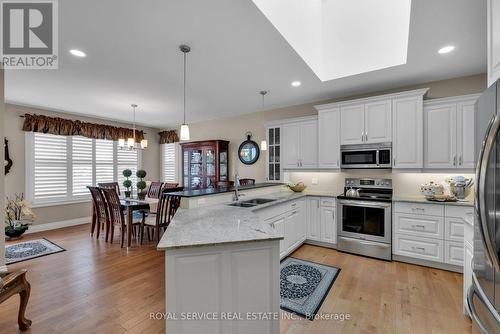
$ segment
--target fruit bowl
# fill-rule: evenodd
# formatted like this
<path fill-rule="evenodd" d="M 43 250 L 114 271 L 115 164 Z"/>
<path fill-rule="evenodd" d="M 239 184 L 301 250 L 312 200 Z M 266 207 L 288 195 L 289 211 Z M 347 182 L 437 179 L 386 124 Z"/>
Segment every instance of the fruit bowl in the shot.
<path fill-rule="evenodd" d="M 286 185 L 293 191 L 296 192 L 300 192 L 304 191 L 307 187 L 304 183 L 300 182 L 296 184 L 290 184 Z"/>

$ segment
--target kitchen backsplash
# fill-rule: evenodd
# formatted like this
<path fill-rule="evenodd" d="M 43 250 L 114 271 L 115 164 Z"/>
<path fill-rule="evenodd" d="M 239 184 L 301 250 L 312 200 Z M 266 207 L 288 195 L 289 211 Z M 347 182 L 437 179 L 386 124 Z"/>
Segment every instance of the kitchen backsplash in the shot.
<path fill-rule="evenodd" d="M 393 186 L 394 196 L 399 197 L 416 197 L 421 196 L 420 189 L 421 185 L 430 181 L 446 185 L 445 179 L 450 176 L 462 175 L 468 178 L 474 178 L 474 174 L 460 173 L 407 173 L 378 170 L 354 170 L 347 172 L 285 172 L 285 182 L 293 182 L 291 183 L 303 182 L 308 186 L 307 190 L 314 191 L 326 191 L 335 194 L 340 194 L 343 190 L 345 178 L 353 177 L 358 178 L 362 177 L 383 178 L 393 179 Z M 467 198 L 472 200 L 473 189 L 471 189 Z"/>

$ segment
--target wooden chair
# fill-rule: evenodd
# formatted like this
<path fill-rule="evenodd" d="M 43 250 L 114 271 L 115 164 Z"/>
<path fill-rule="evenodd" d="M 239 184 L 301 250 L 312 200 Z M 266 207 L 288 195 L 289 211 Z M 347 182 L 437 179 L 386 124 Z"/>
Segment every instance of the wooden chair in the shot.
<path fill-rule="evenodd" d="M 162 193 L 164 193 L 179 192 L 184 191 L 184 187 L 165 188 L 165 186 L 162 191 Z"/>
<path fill-rule="evenodd" d="M 118 182 L 110 182 L 106 183 L 99 183 L 98 186 L 103 189 L 115 189 L 119 197 L 121 195 L 120 190 Z"/>
<path fill-rule="evenodd" d="M 22 269 L 15 272 L 10 272 L 0 273 L 0 304 L 14 295 L 19 294 L 20 296 L 20 304 L 18 314 L 18 324 L 21 331 L 25 331 L 31 326 L 32 322 L 31 320 L 25 318 L 25 313 L 28 302 L 30 295 L 31 287 L 29 283 L 26 279 L 26 269 Z"/>
<path fill-rule="evenodd" d="M 234 182 L 232 181 L 217 181 L 216 183 L 216 187 L 219 188 L 228 188 L 233 186 L 234 184 Z"/>
<path fill-rule="evenodd" d="M 108 241 L 109 230 L 110 224 L 109 217 L 107 209 L 106 201 L 103 194 L 102 190 L 98 187 L 94 187 L 88 186 L 88 188 L 91 194 L 94 209 L 94 213 L 92 213 L 96 216 L 92 219 L 91 231 L 91 235 L 93 235 L 97 224 L 97 230 L 96 237 L 99 238 L 101 228 L 105 227 L 106 229 L 105 241 Z"/>
<path fill-rule="evenodd" d="M 148 190 L 147 197 L 152 198 L 156 198 L 157 200 L 160 196 L 163 184 L 163 182 L 152 182 Z"/>
<path fill-rule="evenodd" d="M 166 182 L 165 184 L 164 182 L 163 188 L 176 188 L 178 187 L 178 183 L 172 183 Z"/>
<path fill-rule="evenodd" d="M 118 225 L 120 228 L 121 240 L 120 244 L 122 248 L 124 245 L 124 240 L 126 232 L 126 224 L 124 215 L 121 206 L 119 197 L 115 190 L 116 189 L 102 189 L 102 191 L 106 200 L 107 208 L 109 217 L 110 231 L 110 242 L 113 243 L 114 231 L 115 225 Z"/>
<path fill-rule="evenodd" d="M 163 228 L 167 228 L 180 205 L 181 197 L 176 195 L 171 195 L 167 192 L 163 192 L 159 200 L 156 214 L 152 216 L 143 216 L 140 229 L 140 240 L 141 244 L 143 243 L 144 231 L 145 228 L 148 228 L 148 236 L 149 234 L 149 229 L 153 229 L 156 240 L 158 244 L 161 237 L 161 233 L 160 233 Z"/>
<path fill-rule="evenodd" d="M 255 183 L 255 179 L 243 178 L 244 179 L 240 179 L 240 184 L 241 186 L 254 185 Z"/>

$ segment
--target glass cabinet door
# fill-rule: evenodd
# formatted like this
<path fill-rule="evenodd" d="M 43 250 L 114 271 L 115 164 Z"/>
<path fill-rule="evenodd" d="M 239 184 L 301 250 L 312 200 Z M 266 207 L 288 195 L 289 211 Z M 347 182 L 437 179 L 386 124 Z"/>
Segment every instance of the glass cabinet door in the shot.
<path fill-rule="evenodd" d="M 219 171 L 219 179 L 222 181 L 227 181 L 228 179 L 228 160 L 227 151 L 222 151 L 220 152 Z"/>
<path fill-rule="evenodd" d="M 189 169 L 190 180 L 189 184 L 190 188 L 201 188 L 203 180 L 202 181 L 203 173 L 203 161 L 202 150 L 191 150 L 189 155 L 189 159 L 190 171 Z"/>
<path fill-rule="evenodd" d="M 213 188 L 215 186 L 214 181 L 215 183 L 216 173 L 216 163 L 215 150 L 211 148 L 207 148 L 209 149 L 205 149 L 205 162 L 206 162 L 205 166 L 206 170 L 205 175 L 205 187 L 209 188 Z"/>
<path fill-rule="evenodd" d="M 281 175 L 280 152 L 281 144 L 280 137 L 280 133 L 281 127 L 274 127 L 272 128 L 268 128 L 268 134 L 267 132 L 268 140 L 268 181 L 280 181 L 282 176 Z"/>

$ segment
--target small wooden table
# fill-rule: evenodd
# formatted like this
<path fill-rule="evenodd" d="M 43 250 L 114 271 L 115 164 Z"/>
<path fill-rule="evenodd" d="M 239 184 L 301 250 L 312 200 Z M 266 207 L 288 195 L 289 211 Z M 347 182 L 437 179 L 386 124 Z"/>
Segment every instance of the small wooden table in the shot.
<path fill-rule="evenodd" d="M 147 198 L 145 200 L 141 200 L 132 198 L 120 198 L 120 202 L 122 207 L 122 210 L 126 212 L 127 236 L 127 248 L 131 247 L 131 241 L 133 221 L 133 212 L 141 210 L 148 210 L 156 213 L 157 206 L 159 199 Z"/>

